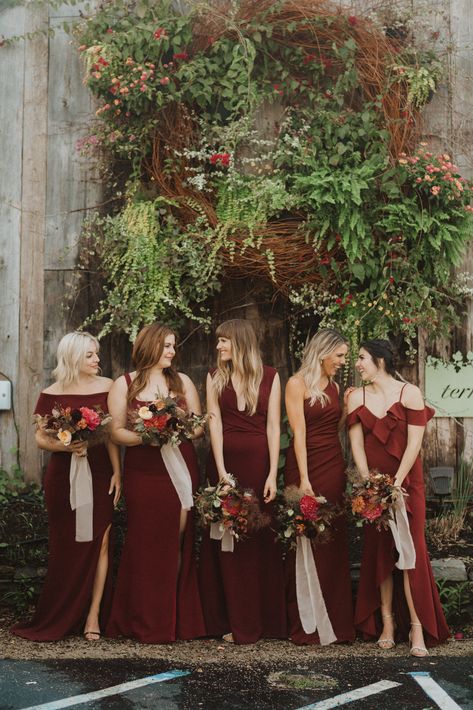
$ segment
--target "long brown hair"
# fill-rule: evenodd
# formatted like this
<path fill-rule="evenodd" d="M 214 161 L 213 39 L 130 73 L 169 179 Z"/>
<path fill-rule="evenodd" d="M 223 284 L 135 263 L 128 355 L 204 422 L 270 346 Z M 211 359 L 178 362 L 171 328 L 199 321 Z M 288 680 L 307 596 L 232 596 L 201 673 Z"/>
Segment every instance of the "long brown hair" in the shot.
<path fill-rule="evenodd" d="M 222 362 L 219 355 L 217 361 L 217 368 L 213 376 L 213 384 L 218 397 L 228 385 L 233 371 L 239 375 L 243 388 L 243 396 L 247 412 L 251 415 L 255 414 L 258 402 L 259 389 L 263 376 L 263 365 L 255 332 L 252 326 L 248 321 L 241 319 L 231 319 L 219 325 L 216 331 L 217 337 L 227 338 L 231 341 L 232 351 L 231 361 Z"/>
<path fill-rule="evenodd" d="M 176 336 L 175 332 L 167 326 L 156 322 L 142 328 L 138 334 L 134 343 L 132 354 L 132 362 L 136 369 L 136 376 L 128 388 L 127 401 L 129 406 L 139 392 L 143 390 L 148 382 L 150 371 L 159 361 L 164 350 L 165 339 L 171 335 Z M 183 394 L 183 383 L 174 365 L 163 370 L 169 391 L 178 394 Z"/>

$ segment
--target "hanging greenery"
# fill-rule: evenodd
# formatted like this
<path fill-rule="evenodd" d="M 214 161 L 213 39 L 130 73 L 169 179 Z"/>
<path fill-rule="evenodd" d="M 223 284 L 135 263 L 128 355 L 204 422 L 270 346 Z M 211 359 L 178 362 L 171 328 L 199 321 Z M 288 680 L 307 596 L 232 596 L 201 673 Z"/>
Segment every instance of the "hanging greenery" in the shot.
<path fill-rule="evenodd" d="M 94 133 L 82 140 L 81 149 L 104 149 L 128 171 L 128 185 L 123 205 L 115 215 L 98 219 L 89 231 L 105 280 L 105 296 L 94 318 L 105 324 L 102 333 L 116 327 L 134 336 L 140 326 L 156 318 L 174 321 L 180 317 L 206 322 L 206 304 L 227 274 L 262 277 L 289 300 L 295 316 L 315 315 L 323 325 L 335 325 L 355 339 L 377 335 L 402 335 L 413 352 L 417 327 L 427 325 L 432 336 L 445 334 L 455 321 L 464 293 L 450 274 L 462 257 L 471 231 L 471 188 L 447 154 L 433 156 L 426 145 L 416 146 L 418 112 L 439 84 L 441 64 L 432 52 L 415 51 L 403 35 L 390 36 L 367 19 L 347 14 L 324 0 L 253 0 L 191 5 L 183 15 L 170 0 L 127 2 L 106 2 L 74 29 L 85 64 L 86 83 L 100 102 Z"/>

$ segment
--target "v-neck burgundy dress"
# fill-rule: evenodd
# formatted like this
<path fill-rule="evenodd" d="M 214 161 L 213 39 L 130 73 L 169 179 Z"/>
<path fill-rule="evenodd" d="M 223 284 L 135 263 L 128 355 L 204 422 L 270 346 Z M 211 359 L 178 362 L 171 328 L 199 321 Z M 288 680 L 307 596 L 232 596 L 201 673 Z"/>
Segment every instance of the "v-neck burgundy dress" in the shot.
<path fill-rule="evenodd" d="M 246 540 L 235 542 L 234 552 L 221 552 L 220 541 L 210 540 L 208 528 L 204 530 L 199 563 L 199 573 L 202 601 L 208 635 L 219 636 L 231 631 L 236 644 L 254 643 L 261 638 L 287 638 L 284 584 L 284 574 L 281 550 L 271 529 L 267 527 L 255 533 Z M 263 503 L 264 485 L 268 475 L 270 463 L 266 428 L 269 398 L 276 370 L 265 365 L 256 412 L 253 416 L 238 410 L 236 393 L 232 385 L 225 388 L 219 399 L 223 428 L 223 453 L 226 470 L 236 477 L 241 487 L 253 489 L 259 498 L 262 511 L 272 513 L 273 505 Z M 215 485 L 219 479 L 212 452 L 210 453 L 207 470 L 209 481 Z"/>
<path fill-rule="evenodd" d="M 195 564 L 194 543 L 194 521 L 193 510 L 189 511 L 181 552 L 179 542 L 181 503 L 162 458 L 160 448 L 147 445 L 126 447 L 124 463 L 124 481 L 123 490 L 127 513 L 127 532 L 119 568 L 111 615 L 105 635 L 113 638 L 121 636 L 134 638 L 144 643 L 168 643 L 177 639 L 188 640 L 205 635 Z M 200 481 L 195 449 L 190 441 L 181 442 L 180 449 L 190 473 L 194 492 Z M 137 409 L 146 403 L 135 399 L 132 406 Z M 131 382 L 130 376 L 126 374 L 127 385 Z M 182 564 L 179 571 L 179 556 Z"/>
<path fill-rule="evenodd" d="M 71 453 L 53 452 L 50 457 L 43 483 L 49 530 L 49 544 L 48 569 L 35 614 L 30 622 L 14 625 L 12 633 L 27 639 L 37 641 L 58 641 L 68 634 L 82 632 L 91 601 L 93 586 L 103 535 L 112 522 L 113 508 L 113 495 L 109 495 L 110 480 L 113 473 L 106 446 L 101 444 L 88 448 L 88 458 L 93 480 L 93 540 L 89 542 L 75 542 L 75 511 L 71 510 L 69 476 Z M 49 415 L 56 403 L 72 408 L 100 406 L 103 411 L 107 412 L 107 392 L 81 395 L 77 394 L 55 395 L 42 392 L 34 412 L 41 415 Z M 100 627 L 104 627 L 110 610 L 111 594 L 111 576 L 112 540 L 110 536 L 109 547 L 109 568 L 100 611 Z"/>
<path fill-rule="evenodd" d="M 308 398 L 304 402 L 304 413 L 306 425 L 306 443 L 309 480 L 316 495 L 322 495 L 333 504 L 342 504 L 346 484 L 345 465 L 338 430 L 339 422 L 342 414 L 337 386 L 330 382 L 325 391 L 331 400 L 324 406 L 317 401 L 312 407 Z M 355 632 L 353 616 L 352 591 L 348 552 L 347 525 L 345 515 L 340 515 L 334 520 L 331 539 L 327 542 L 317 546 L 313 551 L 316 568 L 329 619 L 338 642 L 355 640 Z M 289 625 L 289 633 L 292 640 L 299 644 L 310 644 L 319 643 L 318 633 L 306 634 L 302 628 L 297 604 L 295 574 L 295 552 L 290 552 L 286 559 L 287 597 Z M 287 452 L 285 472 L 285 485 L 301 485 L 293 439 Z"/>
<path fill-rule="evenodd" d="M 365 638 L 377 637 L 382 629 L 380 613 L 380 585 L 392 572 L 394 582 L 393 609 L 399 638 L 407 639 L 410 626 L 410 619 L 403 587 L 403 572 L 395 567 L 397 553 L 390 530 L 378 531 L 374 525 L 364 525 L 364 542 L 355 615 L 355 625 L 363 634 Z M 416 568 L 408 571 L 411 591 L 416 611 L 424 630 L 426 645 L 432 646 L 445 641 L 450 634 L 443 612 L 430 564 L 425 539 L 425 496 L 422 463 L 419 455 L 402 485 L 408 494 L 406 502 L 410 530 L 416 553 Z M 348 416 L 347 423 L 348 427 L 360 422 L 363 428 L 364 444 L 369 468 L 395 475 L 407 446 L 408 426 L 425 426 L 435 413 L 428 405 L 421 410 L 408 409 L 401 401 L 402 393 L 400 399 L 391 406 L 384 417 L 377 418 L 364 403 Z"/>

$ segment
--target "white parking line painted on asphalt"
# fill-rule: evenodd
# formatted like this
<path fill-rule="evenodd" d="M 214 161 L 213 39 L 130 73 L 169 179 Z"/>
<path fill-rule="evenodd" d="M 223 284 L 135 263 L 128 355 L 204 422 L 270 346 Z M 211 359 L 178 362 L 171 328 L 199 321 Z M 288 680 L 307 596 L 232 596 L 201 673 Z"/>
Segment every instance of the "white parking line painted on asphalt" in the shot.
<path fill-rule="evenodd" d="M 456 703 L 436 681 L 432 679 L 429 672 L 422 672 L 412 672 L 408 673 L 422 688 L 427 695 L 432 699 L 441 710 L 461 710 L 461 706 Z"/>
<path fill-rule="evenodd" d="M 100 690 L 91 692 L 41 704 L 27 707 L 21 710 L 58 710 L 76 705 L 83 704 L 95 700 L 99 700 L 106 697 L 121 694 L 151 684 L 167 681 L 179 677 L 189 675 L 191 671 L 172 670 L 167 672 L 146 677 Z"/>
<path fill-rule="evenodd" d="M 402 685 L 396 682 L 385 680 L 344 693 L 335 696 L 331 698 L 298 708 L 297 710 L 329 710 L 332 708 L 336 708 L 354 701 L 383 692 L 389 689 Z"/>

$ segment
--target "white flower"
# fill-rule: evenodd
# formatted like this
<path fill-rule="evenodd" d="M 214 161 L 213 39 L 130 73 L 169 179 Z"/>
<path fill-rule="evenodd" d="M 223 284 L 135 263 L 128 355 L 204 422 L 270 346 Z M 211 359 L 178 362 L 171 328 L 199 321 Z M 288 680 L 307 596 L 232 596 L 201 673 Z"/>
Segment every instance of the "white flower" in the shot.
<path fill-rule="evenodd" d="M 139 417 L 144 420 L 149 420 L 153 417 L 153 413 L 151 412 L 147 406 L 144 406 L 139 409 L 138 414 Z"/>

